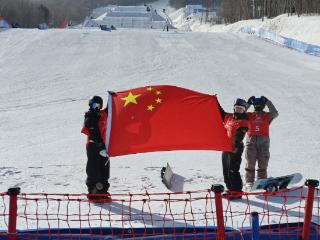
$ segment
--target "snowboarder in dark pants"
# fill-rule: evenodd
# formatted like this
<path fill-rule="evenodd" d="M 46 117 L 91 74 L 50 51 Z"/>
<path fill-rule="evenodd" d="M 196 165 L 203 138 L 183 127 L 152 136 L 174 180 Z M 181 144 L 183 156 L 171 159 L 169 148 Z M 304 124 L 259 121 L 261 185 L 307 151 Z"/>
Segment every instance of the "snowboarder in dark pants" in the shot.
<path fill-rule="evenodd" d="M 88 194 L 108 194 L 105 196 L 94 196 L 88 195 L 89 199 L 93 200 L 98 199 L 104 198 L 109 198 L 108 190 L 110 185 L 108 181 L 110 174 L 110 162 L 106 152 L 105 141 L 105 133 L 107 117 L 107 109 L 101 110 L 103 105 L 103 101 L 101 97 L 97 96 L 92 96 L 89 101 L 89 110 L 85 114 L 84 125 L 81 132 L 87 135 L 87 142 L 86 146 L 87 156 L 87 160 L 86 171 L 87 175 L 86 184 L 88 188 Z"/>
<path fill-rule="evenodd" d="M 167 17 L 163 30 L 164 32 L 166 29 L 167 33 L 169 30 L 169 26 L 170 22 L 168 18 Z"/>
<path fill-rule="evenodd" d="M 219 106 L 224 125 L 227 130 L 228 136 L 232 141 L 233 152 L 222 152 L 222 161 L 223 169 L 224 181 L 226 185 L 228 198 L 233 199 L 241 198 L 241 194 L 243 185 L 240 173 L 239 171 L 242 160 L 241 158 L 244 148 L 243 140 L 246 133 L 248 129 L 248 117 L 246 111 L 248 106 L 246 101 L 242 99 L 237 99 L 234 105 L 234 113 L 226 113 L 220 105 Z"/>

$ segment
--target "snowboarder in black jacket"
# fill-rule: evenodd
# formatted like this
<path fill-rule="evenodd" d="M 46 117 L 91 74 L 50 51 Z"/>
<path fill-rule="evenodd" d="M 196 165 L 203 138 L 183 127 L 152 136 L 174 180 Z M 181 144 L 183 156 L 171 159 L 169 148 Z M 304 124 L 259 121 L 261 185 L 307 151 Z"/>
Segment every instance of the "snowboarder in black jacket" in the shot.
<path fill-rule="evenodd" d="M 107 117 L 107 109 L 101 110 L 103 105 L 103 101 L 101 97 L 97 96 L 92 96 L 89 101 L 89 110 L 85 114 L 84 125 L 81 132 L 87 135 L 87 142 L 86 147 L 87 155 L 87 159 L 86 171 L 87 175 L 86 184 L 88 188 L 88 194 L 108 194 L 109 196 L 108 190 L 110 185 L 108 181 L 110 173 L 110 162 L 106 152 L 104 136 Z M 106 198 L 106 196 L 93 196 L 89 195 L 89 199 L 91 198 L 93 199 Z"/>

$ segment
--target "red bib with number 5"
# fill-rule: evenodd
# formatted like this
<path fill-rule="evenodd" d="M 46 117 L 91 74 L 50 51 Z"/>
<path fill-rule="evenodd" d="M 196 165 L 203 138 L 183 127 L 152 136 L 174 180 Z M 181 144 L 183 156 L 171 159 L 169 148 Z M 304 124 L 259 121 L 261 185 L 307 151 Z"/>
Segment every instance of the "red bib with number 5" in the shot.
<path fill-rule="evenodd" d="M 257 113 L 259 112 L 255 112 L 251 113 L 247 113 L 249 118 L 248 130 L 247 134 L 249 135 L 247 136 L 269 136 L 269 113 L 263 112 Z"/>

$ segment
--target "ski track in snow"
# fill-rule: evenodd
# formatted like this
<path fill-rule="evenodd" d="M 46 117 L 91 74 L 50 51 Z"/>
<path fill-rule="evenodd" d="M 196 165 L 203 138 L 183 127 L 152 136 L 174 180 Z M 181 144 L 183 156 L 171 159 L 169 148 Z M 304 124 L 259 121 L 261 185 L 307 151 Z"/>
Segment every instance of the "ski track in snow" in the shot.
<path fill-rule="evenodd" d="M 4 192 L 11 186 L 20 186 L 23 192 L 76 193 L 86 192 L 85 179 L 86 154 L 85 149 L 85 136 L 80 134 L 84 113 L 87 108 L 87 101 L 90 95 L 103 95 L 106 102 L 106 90 L 118 91 L 141 86 L 167 84 L 180 86 L 210 94 L 218 94 L 218 99 L 226 111 L 232 111 L 234 98 L 264 95 L 272 101 L 279 111 L 280 115 L 271 125 L 271 157 L 269 165 L 269 175 L 276 176 L 297 172 L 302 173 L 304 177 L 318 179 L 319 168 L 320 120 L 319 101 L 320 87 L 320 59 L 274 45 L 248 35 L 228 33 L 197 33 L 177 31 L 164 32 L 155 30 L 121 30 L 106 32 L 94 29 L 52 30 L 41 31 L 34 29 L 14 29 L 0 33 L 0 135 L 0 191 Z M 149 153 L 111 158 L 111 193 L 168 192 L 161 182 L 160 170 L 168 161 L 176 175 L 180 190 L 186 191 L 210 188 L 211 184 L 223 182 L 220 152 L 198 151 L 175 151 L 171 152 Z M 244 159 L 240 174 L 244 174 Z"/>

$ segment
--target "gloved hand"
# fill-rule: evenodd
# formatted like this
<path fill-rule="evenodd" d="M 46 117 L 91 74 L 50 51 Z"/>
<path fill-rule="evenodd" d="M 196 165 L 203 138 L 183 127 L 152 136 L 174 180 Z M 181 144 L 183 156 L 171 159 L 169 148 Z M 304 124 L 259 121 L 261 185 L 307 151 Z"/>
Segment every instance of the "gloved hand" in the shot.
<path fill-rule="evenodd" d="M 101 143 L 98 143 L 98 146 L 100 150 L 99 153 L 100 156 L 104 157 L 108 157 L 108 153 L 107 155 L 105 144 L 103 142 L 99 142 Z"/>
<path fill-rule="evenodd" d="M 264 103 L 265 105 L 268 100 L 265 96 L 261 96 L 261 98 Z"/>
<path fill-rule="evenodd" d="M 111 95 L 117 94 L 113 91 L 106 91 Z"/>
<path fill-rule="evenodd" d="M 250 105 L 247 101 L 245 108 L 246 106 L 246 112 L 249 107 L 250 107 L 251 103 Z"/>
<path fill-rule="evenodd" d="M 107 151 L 106 153 L 106 149 L 102 149 L 102 151 L 101 149 L 99 153 L 100 155 L 101 156 L 105 158 L 109 157 L 108 156 Z"/>
<path fill-rule="evenodd" d="M 253 105 L 255 100 L 255 96 L 251 96 L 248 100 L 248 102 L 247 100 L 248 104 Z"/>

